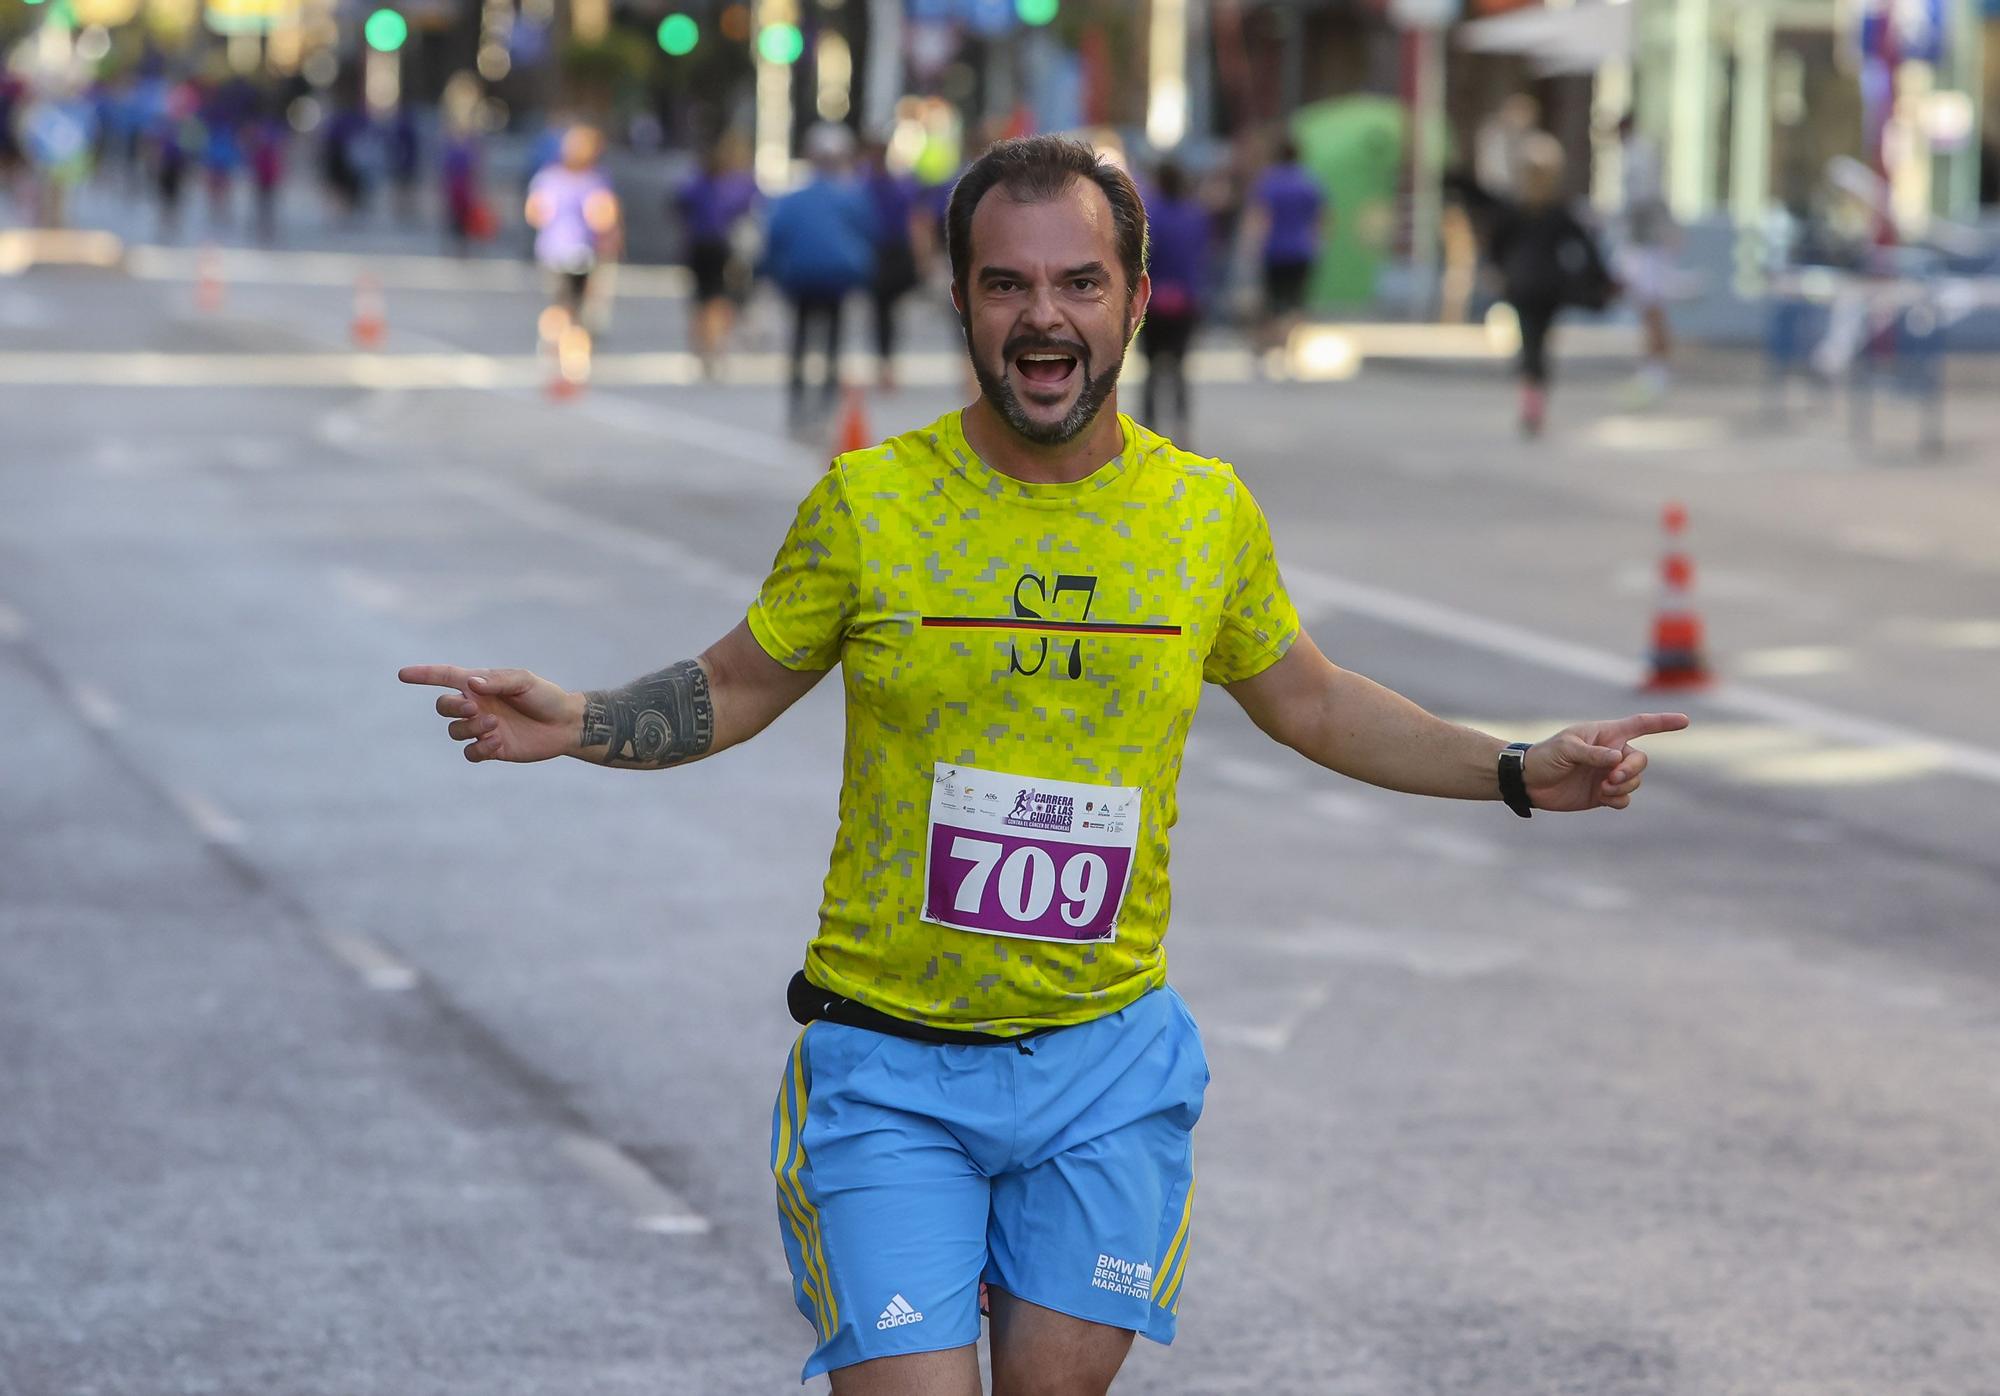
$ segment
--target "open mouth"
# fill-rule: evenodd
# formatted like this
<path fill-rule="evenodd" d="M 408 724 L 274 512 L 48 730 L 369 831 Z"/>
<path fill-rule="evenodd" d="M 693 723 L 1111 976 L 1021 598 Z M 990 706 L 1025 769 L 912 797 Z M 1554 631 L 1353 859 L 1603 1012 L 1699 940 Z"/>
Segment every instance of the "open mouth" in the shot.
<path fill-rule="evenodd" d="M 1029 385 L 1050 392 L 1056 392 L 1066 388 L 1079 369 L 1079 362 L 1075 355 L 1056 351 L 1034 350 L 1017 354 L 1013 361 L 1017 374 Z"/>

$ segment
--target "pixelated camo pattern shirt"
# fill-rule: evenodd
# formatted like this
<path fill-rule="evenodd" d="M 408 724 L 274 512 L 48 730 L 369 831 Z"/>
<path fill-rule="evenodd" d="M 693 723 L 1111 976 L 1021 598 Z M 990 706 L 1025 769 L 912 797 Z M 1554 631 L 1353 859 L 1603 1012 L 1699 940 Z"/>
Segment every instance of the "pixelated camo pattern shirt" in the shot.
<path fill-rule="evenodd" d="M 846 704 L 844 771 L 837 833 L 806 973 L 815 984 L 909 1021 L 1002 1034 L 1084 1021 L 1116 1011 L 1165 980 L 1169 845 L 1185 741 L 1204 681 L 1225 685 L 1254 676 L 1281 658 L 1299 631 L 1262 511 L 1229 464 L 1194 456 L 1121 415 L 1122 453 L 1084 480 L 1062 484 L 1023 483 L 986 466 L 967 445 L 956 410 L 928 426 L 839 458 L 803 502 L 747 619 L 760 646 L 790 669 L 843 668 Z M 948 928 L 922 920 L 930 793 L 939 761 L 1034 778 L 1143 788 L 1142 821 L 1115 940 L 1091 943 L 1026 940 Z"/>

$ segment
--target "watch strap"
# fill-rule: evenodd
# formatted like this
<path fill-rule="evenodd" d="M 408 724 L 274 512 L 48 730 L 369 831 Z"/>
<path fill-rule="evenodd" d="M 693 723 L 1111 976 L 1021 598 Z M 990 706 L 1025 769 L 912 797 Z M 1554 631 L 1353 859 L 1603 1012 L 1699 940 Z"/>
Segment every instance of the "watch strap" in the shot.
<path fill-rule="evenodd" d="M 1524 770 L 1525 756 L 1531 745 L 1527 743 L 1517 742 L 1508 745 L 1499 753 L 1497 776 L 1501 798 L 1514 813 L 1523 818 L 1531 817 L 1532 811 L 1525 780 Z"/>

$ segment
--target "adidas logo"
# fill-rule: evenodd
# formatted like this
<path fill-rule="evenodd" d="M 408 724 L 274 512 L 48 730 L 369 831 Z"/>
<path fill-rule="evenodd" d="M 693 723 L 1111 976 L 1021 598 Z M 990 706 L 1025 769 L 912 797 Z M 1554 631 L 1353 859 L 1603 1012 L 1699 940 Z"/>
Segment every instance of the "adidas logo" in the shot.
<path fill-rule="evenodd" d="M 924 1315 L 913 1307 L 901 1294 L 897 1293 L 880 1315 L 876 1324 L 877 1330 L 885 1330 L 923 1321 Z"/>

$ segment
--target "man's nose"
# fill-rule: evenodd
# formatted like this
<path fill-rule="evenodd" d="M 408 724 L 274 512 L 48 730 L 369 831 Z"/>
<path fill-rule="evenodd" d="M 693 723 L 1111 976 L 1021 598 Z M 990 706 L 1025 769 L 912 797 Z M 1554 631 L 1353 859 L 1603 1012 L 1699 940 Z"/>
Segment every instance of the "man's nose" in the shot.
<path fill-rule="evenodd" d="M 1035 330 L 1047 332 L 1061 329 L 1066 322 L 1054 284 L 1043 284 L 1032 290 L 1023 317 Z"/>

